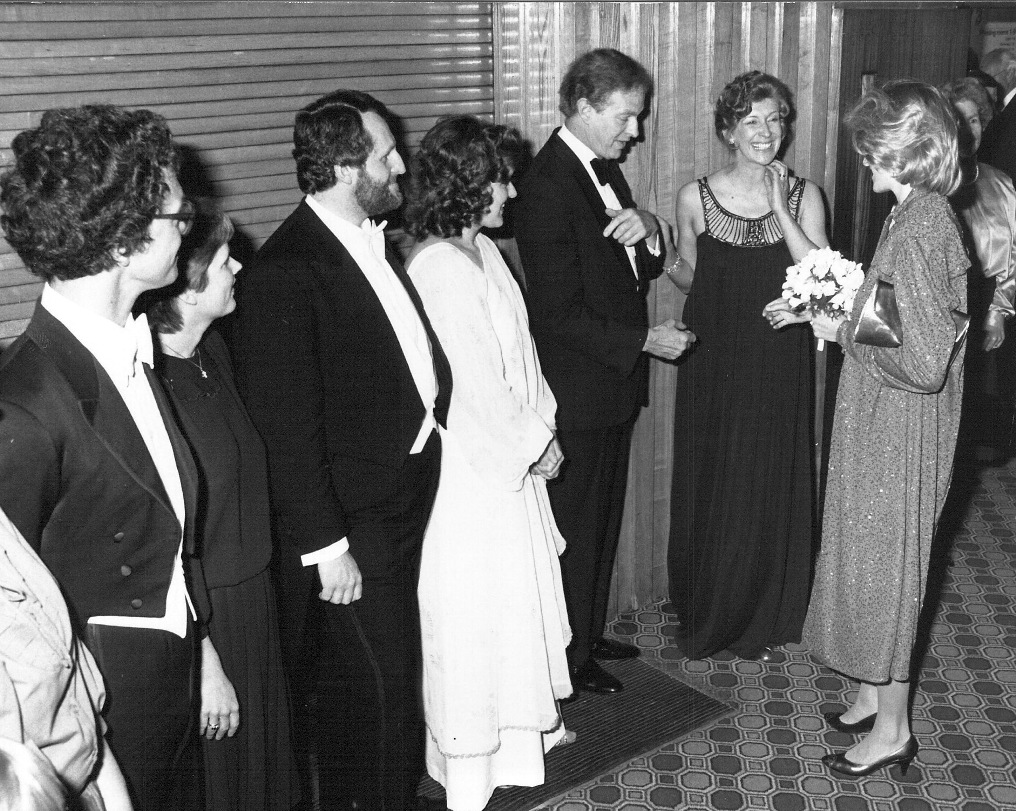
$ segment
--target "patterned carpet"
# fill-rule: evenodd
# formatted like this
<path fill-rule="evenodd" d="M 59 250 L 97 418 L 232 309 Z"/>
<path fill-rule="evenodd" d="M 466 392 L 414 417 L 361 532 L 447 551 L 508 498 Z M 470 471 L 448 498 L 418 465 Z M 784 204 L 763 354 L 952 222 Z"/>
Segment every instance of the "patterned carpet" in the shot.
<path fill-rule="evenodd" d="M 799 645 L 782 648 L 773 663 L 748 662 L 726 654 L 697 662 L 688 661 L 669 643 L 674 620 L 664 603 L 616 620 L 611 629 L 615 636 L 640 645 L 644 660 L 698 689 L 739 707 L 731 716 L 636 759 L 543 807 L 555 811 L 640 811 L 644 809 L 774 809 L 780 811 L 996 811 L 1016 807 L 1016 479 L 1016 463 L 958 475 L 945 516 L 930 588 L 938 596 L 927 605 L 928 633 L 920 680 L 913 707 L 913 730 L 922 748 L 905 779 L 894 769 L 857 780 L 833 778 L 819 759 L 826 751 L 847 749 L 855 738 L 827 729 L 820 713 L 844 707 L 852 688 L 848 681 L 818 664 Z"/>

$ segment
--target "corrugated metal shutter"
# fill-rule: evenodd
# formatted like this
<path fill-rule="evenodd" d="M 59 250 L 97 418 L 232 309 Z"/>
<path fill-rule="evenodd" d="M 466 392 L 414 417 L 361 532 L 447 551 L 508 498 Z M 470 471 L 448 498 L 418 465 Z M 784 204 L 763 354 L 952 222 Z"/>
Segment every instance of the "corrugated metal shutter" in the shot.
<path fill-rule="evenodd" d="M 44 109 L 91 102 L 151 108 L 167 118 L 178 141 L 199 158 L 203 173 L 242 233 L 258 247 L 299 200 L 291 155 L 293 113 L 315 98 L 339 87 L 360 89 L 379 97 L 402 120 L 406 145 L 412 149 L 438 116 L 463 111 L 493 120 L 492 3 L 286 2 L 177 2 L 108 3 L 96 2 L 0 3 L 0 172 L 11 162 L 10 141 L 19 131 L 37 124 Z M 6 343 L 24 329 L 41 285 L 0 238 L 0 343 Z"/>

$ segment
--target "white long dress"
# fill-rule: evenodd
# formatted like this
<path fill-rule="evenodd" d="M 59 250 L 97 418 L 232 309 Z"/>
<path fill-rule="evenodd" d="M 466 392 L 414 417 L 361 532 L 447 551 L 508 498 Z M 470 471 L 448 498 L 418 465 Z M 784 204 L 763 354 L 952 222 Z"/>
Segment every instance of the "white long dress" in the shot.
<path fill-rule="evenodd" d="M 423 546 L 419 592 L 422 628 L 428 773 L 446 788 L 448 807 L 454 811 L 480 811 L 498 785 L 538 786 L 544 779 L 543 754 L 565 733 L 555 701 L 572 692 L 565 651 L 570 635 L 558 558 L 565 545 L 553 518 L 544 480 L 528 472 L 551 440 L 557 404 L 541 372 L 521 292 L 493 242 L 481 234 L 475 239 L 483 257 L 483 270 L 450 242 L 438 242 L 423 249 L 408 269 L 452 369 L 453 385 L 447 430 L 443 432 L 441 480 Z"/>

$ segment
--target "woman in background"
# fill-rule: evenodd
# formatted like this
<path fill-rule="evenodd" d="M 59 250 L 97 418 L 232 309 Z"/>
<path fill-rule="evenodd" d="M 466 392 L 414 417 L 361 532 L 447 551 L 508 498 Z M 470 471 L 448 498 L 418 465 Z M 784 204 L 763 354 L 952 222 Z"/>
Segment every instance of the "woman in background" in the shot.
<path fill-rule="evenodd" d="M 898 762 L 905 771 L 919 749 L 910 732 L 908 706 L 913 650 L 927 581 L 931 544 L 950 482 L 961 407 L 963 314 L 966 309 L 966 258 L 958 225 L 946 198 L 960 185 L 956 122 L 951 106 L 933 86 L 902 80 L 868 92 L 846 117 L 855 148 L 871 171 L 874 191 L 892 193 L 898 202 L 887 219 L 869 270 L 847 319 L 818 315 L 811 321 L 815 336 L 840 343 L 845 353 L 837 397 L 829 461 L 821 547 L 803 641 L 821 662 L 861 683 L 854 703 L 842 713 L 826 713 L 827 722 L 838 731 L 869 734 L 846 752 L 827 754 L 822 760 L 833 772 L 859 777 Z M 887 297 L 898 304 L 898 319 L 884 319 L 898 334 L 898 347 L 868 344 L 866 306 L 879 286 L 884 312 Z"/>
<path fill-rule="evenodd" d="M 228 253 L 233 224 L 207 201 L 199 201 L 192 230 L 185 236 L 178 255 L 180 273 L 176 283 L 152 293 L 146 304 L 150 323 L 157 334 L 157 369 L 166 385 L 201 475 L 197 536 L 212 608 L 209 632 L 201 648 L 201 711 L 199 723 L 205 763 L 205 802 L 209 811 L 289 810 L 298 799 L 290 740 L 288 695 L 283 677 L 275 600 L 267 568 L 272 554 L 265 451 L 236 391 L 228 353 L 221 337 L 209 328 L 215 320 L 235 310 L 234 282 L 241 265 Z"/>
<path fill-rule="evenodd" d="M 726 649 L 742 658 L 771 659 L 772 647 L 799 640 L 807 605 L 813 546 L 812 335 L 781 297 L 787 268 L 813 248 L 828 246 L 820 187 L 802 178 L 791 178 L 787 167 L 777 159 L 793 118 L 790 90 L 777 78 L 754 70 L 734 78 L 719 95 L 715 111 L 715 132 L 730 151 L 731 161 L 718 172 L 682 187 L 678 195 L 679 260 L 666 269 L 672 281 L 688 295 L 683 320 L 699 340 L 680 365 L 669 559 L 670 598 L 681 621 L 677 643 L 689 658 L 700 659 Z"/>
<path fill-rule="evenodd" d="M 555 435 L 556 403 L 541 372 L 521 292 L 493 242 L 479 230 L 502 226 L 505 203 L 516 194 L 510 179 L 520 147 L 519 133 L 463 115 L 442 120 L 426 135 L 411 168 L 406 223 L 419 242 L 411 254 L 408 270 L 451 366 L 454 383 L 443 447 L 441 480 L 423 548 L 419 590 L 422 627 L 428 773 L 445 786 L 449 810 L 480 811 L 498 785 L 540 785 L 544 779 L 544 752 L 566 736 L 556 701 L 572 693 L 565 649 L 570 637 L 558 559 L 565 546 L 551 513 L 545 481 L 556 476 L 563 457 Z"/>
<path fill-rule="evenodd" d="M 990 408 L 999 393 L 995 351 L 1001 347 L 1005 339 L 1005 320 L 1013 315 L 1016 290 L 1016 188 L 1005 173 L 975 159 L 982 133 L 992 117 L 992 104 L 984 87 L 977 79 L 968 77 L 948 83 L 942 90 L 955 109 L 960 123 L 960 154 L 963 183 L 950 200 L 964 224 L 972 266 L 968 274 L 968 304 L 971 321 L 965 363 L 964 405 L 960 448 L 982 447 L 981 454 L 990 458 L 999 444 L 1000 411 Z"/>

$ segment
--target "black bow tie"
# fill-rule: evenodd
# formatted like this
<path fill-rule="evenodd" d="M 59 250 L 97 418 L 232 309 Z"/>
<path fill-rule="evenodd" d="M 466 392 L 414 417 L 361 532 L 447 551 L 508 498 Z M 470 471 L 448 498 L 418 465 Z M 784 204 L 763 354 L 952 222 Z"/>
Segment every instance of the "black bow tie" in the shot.
<path fill-rule="evenodd" d="M 610 184 L 610 175 L 612 166 L 615 162 L 608 159 L 600 158 L 592 158 L 590 163 L 598 182 L 602 186 Z"/>

